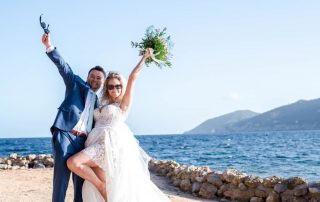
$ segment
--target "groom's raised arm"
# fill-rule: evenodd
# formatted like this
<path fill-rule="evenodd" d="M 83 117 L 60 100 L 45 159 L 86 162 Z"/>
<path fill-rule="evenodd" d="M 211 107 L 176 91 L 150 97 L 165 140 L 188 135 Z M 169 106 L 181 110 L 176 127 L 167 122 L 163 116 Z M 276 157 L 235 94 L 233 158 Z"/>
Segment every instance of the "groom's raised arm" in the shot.
<path fill-rule="evenodd" d="M 56 48 L 52 46 L 50 38 L 50 33 L 46 34 L 45 33 L 42 37 L 42 42 L 45 46 L 46 48 L 46 52 L 48 56 L 58 68 L 59 72 L 63 79 L 66 86 L 73 82 L 75 76 L 72 70 L 68 64 L 67 64 L 59 53 L 56 49 Z"/>

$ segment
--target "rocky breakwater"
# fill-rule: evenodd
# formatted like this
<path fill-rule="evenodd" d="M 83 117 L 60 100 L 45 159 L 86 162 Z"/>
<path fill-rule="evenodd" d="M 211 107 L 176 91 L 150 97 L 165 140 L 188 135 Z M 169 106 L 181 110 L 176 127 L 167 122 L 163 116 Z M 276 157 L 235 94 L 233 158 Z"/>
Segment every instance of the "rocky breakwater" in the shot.
<path fill-rule="evenodd" d="M 180 188 L 183 192 L 188 192 L 196 196 L 208 199 L 221 199 L 226 201 L 230 200 L 244 202 L 308 202 L 320 202 L 320 182 L 316 183 L 309 183 L 305 180 L 299 177 L 296 177 L 285 179 L 275 176 L 265 178 L 261 178 L 257 176 L 251 176 L 233 169 L 231 169 L 221 172 L 212 171 L 209 167 L 200 167 L 179 165 L 179 164 L 173 161 L 157 160 L 152 160 L 149 164 L 150 171 L 157 173 L 170 178 L 173 185 Z"/>
<path fill-rule="evenodd" d="M 48 168 L 53 167 L 54 162 L 53 158 L 51 154 L 41 154 L 37 155 L 33 154 L 30 154 L 26 156 L 19 156 L 18 154 L 14 153 L 9 156 L 10 157 L 2 158 L 0 156 L 0 170 L 20 169 L 39 168 Z"/>

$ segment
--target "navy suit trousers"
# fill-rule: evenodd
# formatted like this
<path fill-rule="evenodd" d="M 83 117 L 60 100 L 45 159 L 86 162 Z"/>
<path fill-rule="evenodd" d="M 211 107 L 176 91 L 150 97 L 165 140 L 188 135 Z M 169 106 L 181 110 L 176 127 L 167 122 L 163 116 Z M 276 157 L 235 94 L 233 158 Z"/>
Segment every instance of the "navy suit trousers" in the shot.
<path fill-rule="evenodd" d="M 60 130 L 55 128 L 53 132 L 52 141 L 54 161 L 53 191 L 52 202 L 64 202 L 71 172 L 68 168 L 66 162 L 69 157 L 84 149 L 84 145 L 86 138 L 84 137 L 79 137 L 72 134 L 68 132 Z M 83 179 L 76 175 L 77 174 L 72 173 L 73 182 L 74 188 L 74 202 L 82 202 L 82 191 Z"/>

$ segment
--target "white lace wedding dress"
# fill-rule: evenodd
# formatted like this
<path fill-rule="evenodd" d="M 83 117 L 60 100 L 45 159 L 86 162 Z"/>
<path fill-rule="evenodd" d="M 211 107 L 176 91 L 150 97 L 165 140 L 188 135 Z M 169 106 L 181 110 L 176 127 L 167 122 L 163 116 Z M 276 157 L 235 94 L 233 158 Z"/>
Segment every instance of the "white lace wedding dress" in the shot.
<path fill-rule="evenodd" d="M 150 179 L 150 175 L 148 169 L 148 162 L 150 158 L 139 145 L 133 134 L 124 122 L 126 118 L 126 116 L 117 104 L 110 104 L 94 111 L 95 126 L 89 135 L 85 143 L 85 149 L 82 151 L 87 155 L 106 172 L 106 180 L 107 196 L 108 202 L 168 202 L 170 201 L 167 196 L 162 193 L 153 183 Z M 104 200 L 96 188 L 90 183 L 90 182 L 85 181 L 83 185 L 83 202 L 103 202 Z"/>

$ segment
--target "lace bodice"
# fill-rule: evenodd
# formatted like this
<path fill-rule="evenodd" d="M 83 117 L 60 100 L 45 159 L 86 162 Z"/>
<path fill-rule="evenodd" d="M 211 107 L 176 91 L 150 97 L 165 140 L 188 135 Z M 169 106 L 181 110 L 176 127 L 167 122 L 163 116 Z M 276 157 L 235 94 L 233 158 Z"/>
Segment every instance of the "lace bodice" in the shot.
<path fill-rule="evenodd" d="M 111 126 L 116 123 L 120 122 L 124 122 L 126 117 L 120 108 L 119 104 L 107 104 L 109 105 L 104 105 L 96 109 L 95 109 L 94 113 L 95 127 L 106 127 Z"/>

